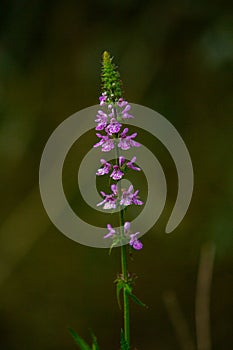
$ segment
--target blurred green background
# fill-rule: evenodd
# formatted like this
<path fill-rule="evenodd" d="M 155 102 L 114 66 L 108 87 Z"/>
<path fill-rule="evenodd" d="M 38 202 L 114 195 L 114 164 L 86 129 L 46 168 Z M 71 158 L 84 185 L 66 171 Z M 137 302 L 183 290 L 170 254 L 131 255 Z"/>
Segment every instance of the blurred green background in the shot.
<path fill-rule="evenodd" d="M 167 177 L 168 187 L 167 205 L 161 218 L 151 231 L 143 237 L 144 250 L 135 254 L 129 269 L 139 275 L 135 292 L 149 307 L 148 311 L 132 305 L 132 345 L 139 350 L 229 350 L 233 348 L 232 329 L 233 292 L 232 185 L 233 172 L 232 157 L 232 97 L 233 17 L 231 1 L 189 0 L 162 1 L 114 0 L 90 1 L 2 0 L 0 11 L 0 147 L 1 169 L 0 270 L 0 350 L 52 350 L 77 349 L 65 327 L 70 326 L 88 339 L 90 326 L 97 335 L 102 349 L 118 349 L 121 314 L 117 306 L 113 281 L 119 270 L 119 249 L 115 249 L 109 258 L 107 250 L 86 247 L 69 240 L 52 225 L 42 205 L 38 185 L 38 174 L 40 158 L 46 142 L 52 132 L 64 119 L 81 109 L 97 103 L 100 90 L 100 71 L 101 55 L 104 50 L 110 51 L 120 69 L 127 100 L 150 107 L 165 116 L 180 132 L 190 152 L 194 167 L 195 185 L 192 202 L 185 218 L 172 235 L 165 235 L 164 229 L 177 194 L 177 178 L 174 164 L 164 146 L 148 135 L 144 140 L 162 164 Z M 77 192 L 75 180 L 77 166 L 72 167 L 79 155 L 77 147 L 71 162 L 67 163 L 65 185 Z M 212 345 L 203 345 L 202 333 L 209 338 L 205 329 L 199 330 L 201 323 L 195 322 L 210 312 L 209 326 Z M 197 304 L 198 294 L 211 298 L 209 308 L 200 313 Z M 202 272 L 206 281 L 212 277 L 211 291 L 201 281 Z M 88 136 L 82 145 L 83 153 L 93 140 Z"/>

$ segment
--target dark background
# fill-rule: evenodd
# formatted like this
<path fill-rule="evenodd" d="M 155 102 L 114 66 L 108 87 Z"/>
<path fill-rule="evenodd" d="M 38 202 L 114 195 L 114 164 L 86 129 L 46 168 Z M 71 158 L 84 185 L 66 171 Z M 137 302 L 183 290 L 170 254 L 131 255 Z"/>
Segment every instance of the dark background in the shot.
<path fill-rule="evenodd" d="M 100 71 L 101 55 L 104 50 L 109 50 L 120 68 L 126 98 L 130 101 L 147 106 L 166 116 L 180 132 L 189 150 L 193 162 L 195 181 L 193 197 L 188 213 L 180 226 L 169 236 L 163 231 L 176 196 L 177 182 L 175 167 L 165 149 L 156 140 L 148 138 L 147 142 L 162 164 L 168 180 L 168 195 L 167 206 L 160 220 L 148 234 L 143 237 L 144 249 L 134 255 L 134 262 L 130 262 L 130 270 L 138 275 L 136 293 L 149 307 L 148 311 L 132 305 L 132 345 L 140 350 L 229 350 L 233 349 L 232 294 L 233 287 L 232 270 L 232 174 L 232 96 L 233 18 L 231 1 L 184 1 L 132 1 L 78 1 L 17 0 L 1 1 L 0 18 L 0 156 L 1 160 L 0 279 L 0 350 L 60 350 L 76 348 L 65 327 L 70 326 L 88 340 L 90 327 L 95 331 L 102 349 L 118 349 L 121 314 L 117 306 L 113 281 L 120 268 L 118 248 L 109 257 L 107 250 L 96 249 L 80 245 L 63 236 L 51 223 L 43 207 L 40 197 L 38 183 L 39 162 L 45 143 L 55 128 L 70 115 L 83 108 L 97 103 L 100 90 Z M 212 347 L 195 346 L 198 340 L 195 323 L 195 303 L 201 250 L 206 262 L 203 269 L 207 277 L 212 275 L 209 310 Z M 213 274 L 208 274 L 208 265 L 213 262 Z M 91 145 L 88 136 L 83 147 Z"/>

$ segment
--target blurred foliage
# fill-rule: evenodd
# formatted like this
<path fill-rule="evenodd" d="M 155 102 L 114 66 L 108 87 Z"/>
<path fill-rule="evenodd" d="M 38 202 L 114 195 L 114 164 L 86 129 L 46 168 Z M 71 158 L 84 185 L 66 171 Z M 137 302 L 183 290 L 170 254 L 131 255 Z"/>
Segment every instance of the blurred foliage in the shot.
<path fill-rule="evenodd" d="M 179 131 L 186 143 L 193 161 L 195 180 L 193 199 L 185 219 L 172 235 L 166 235 L 163 230 L 176 196 L 177 182 L 175 167 L 165 148 L 150 135 L 142 136 L 140 140 L 155 153 L 163 166 L 168 181 L 168 196 L 167 205 L 161 219 L 148 234 L 143 237 L 144 250 L 134 256 L 130 269 L 138 274 L 137 293 L 150 308 L 145 310 L 132 306 L 132 343 L 140 350 L 179 350 L 180 346 L 163 301 L 163 295 L 171 289 L 176 295 L 194 340 L 195 337 L 194 304 L 200 248 L 207 241 L 213 242 L 216 248 L 210 310 L 213 349 L 232 350 L 232 269 L 233 258 L 232 219 L 233 166 L 232 161 L 232 91 L 233 23 L 232 2 L 226 0 L 148 1 L 131 0 L 91 1 L 2 0 L 0 18 L 0 156 L 1 160 L 0 279 L 1 308 L 0 313 L 0 348 L 4 350 L 27 349 L 59 350 L 76 348 L 66 329 L 69 325 L 88 340 L 88 326 L 97 334 L 101 349 L 117 349 L 119 345 L 119 330 L 121 326 L 121 316 L 117 306 L 113 281 L 119 269 L 119 251 L 115 248 L 109 258 L 107 250 L 85 247 L 71 241 L 56 230 L 50 222 L 41 202 L 38 186 L 38 172 L 41 153 L 50 134 L 67 117 L 78 110 L 97 103 L 100 90 L 100 65 L 102 52 L 109 49 L 120 69 L 126 99 L 153 108 L 168 118 Z M 71 190 L 76 174 L 71 166 L 79 156 L 78 150 L 72 157 L 64 176 L 67 188 Z M 81 153 L 91 145 L 92 135 L 81 142 Z M 96 217 L 96 224 L 103 225 L 102 217 Z"/>

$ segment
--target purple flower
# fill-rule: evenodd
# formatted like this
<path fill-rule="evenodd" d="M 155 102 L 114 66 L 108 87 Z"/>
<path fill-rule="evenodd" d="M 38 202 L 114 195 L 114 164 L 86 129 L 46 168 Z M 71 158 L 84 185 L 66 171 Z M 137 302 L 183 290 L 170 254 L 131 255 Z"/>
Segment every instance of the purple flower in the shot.
<path fill-rule="evenodd" d="M 135 166 L 136 165 L 132 164 L 136 162 L 136 157 L 133 157 L 130 162 L 126 162 L 128 163 L 126 164 L 128 168 L 131 168 L 133 170 L 138 171 L 142 170 L 140 168 Z"/>
<path fill-rule="evenodd" d="M 130 114 L 128 112 L 131 108 L 131 107 L 127 102 L 127 104 L 123 110 L 122 109 L 121 115 L 122 113 L 122 118 L 125 119 L 135 118 Z"/>
<path fill-rule="evenodd" d="M 109 138 L 106 134 L 105 136 L 98 133 L 96 133 L 97 137 L 99 137 L 101 140 L 93 146 L 95 148 L 103 145 L 105 141 L 106 142 Z"/>
<path fill-rule="evenodd" d="M 107 99 L 107 95 L 105 91 L 104 93 L 101 93 L 103 94 L 99 97 L 100 105 L 101 106 L 105 105 L 106 99 Z"/>
<path fill-rule="evenodd" d="M 115 180 L 120 180 L 124 175 L 125 174 L 121 171 L 119 166 L 118 165 L 114 165 L 113 168 L 114 169 L 111 175 L 109 176 L 111 177 Z"/>
<path fill-rule="evenodd" d="M 115 228 L 114 230 L 110 224 L 107 224 L 107 227 L 109 231 L 104 237 L 104 238 L 108 238 L 114 236 L 116 233 Z"/>
<path fill-rule="evenodd" d="M 118 188 L 116 184 L 112 184 L 111 187 L 111 189 L 114 195 L 117 196 L 118 194 Z"/>
<path fill-rule="evenodd" d="M 137 237 L 140 233 L 141 232 L 137 232 L 133 234 L 130 234 L 130 243 L 129 241 L 130 246 L 131 246 L 136 250 L 141 250 L 143 248 L 143 244 L 142 243 Z"/>
<path fill-rule="evenodd" d="M 132 204 L 132 199 L 131 201 L 132 193 L 129 192 L 129 190 L 125 191 L 127 190 L 123 190 L 122 193 L 121 199 L 120 201 L 120 205 L 128 206 Z"/>
<path fill-rule="evenodd" d="M 107 152 L 114 148 L 114 140 L 112 139 L 110 139 L 102 145 L 102 150 L 103 152 Z"/>
<path fill-rule="evenodd" d="M 128 103 L 128 102 L 123 100 L 123 98 L 120 98 L 117 103 L 117 105 L 121 108 L 127 105 Z"/>
<path fill-rule="evenodd" d="M 96 205 L 98 206 L 104 205 L 103 208 L 104 209 L 114 209 L 116 208 L 116 204 L 118 192 L 117 187 L 114 183 L 111 187 L 112 193 L 110 194 L 104 194 L 106 193 L 102 191 L 100 192 L 101 194 L 104 198 L 105 199 Z"/>
<path fill-rule="evenodd" d="M 114 148 L 114 141 L 113 139 L 109 139 L 109 136 L 107 135 L 102 135 L 98 133 L 96 134 L 101 140 L 93 146 L 95 148 L 101 146 L 102 146 L 102 150 L 103 152 L 107 152 Z"/>
<path fill-rule="evenodd" d="M 137 199 L 140 197 L 138 196 L 139 190 L 136 190 L 134 194 L 132 194 L 131 201 L 132 199 L 132 204 L 138 205 L 142 205 L 144 204 L 141 200 Z"/>
<path fill-rule="evenodd" d="M 136 137 L 137 135 L 137 133 L 133 133 L 132 135 L 128 135 L 127 137 L 128 128 L 125 128 L 121 134 L 120 135 L 120 141 L 118 145 L 118 147 L 122 149 L 123 150 L 127 150 L 131 148 L 129 147 L 140 147 L 140 144 L 132 139 Z"/>
<path fill-rule="evenodd" d="M 128 235 L 130 231 L 130 222 L 125 222 L 124 227 L 124 231 L 125 235 Z"/>
<path fill-rule="evenodd" d="M 119 163 L 120 167 L 122 167 L 125 161 L 125 158 L 122 156 L 120 156 L 119 159 Z"/>
<path fill-rule="evenodd" d="M 96 175 L 100 175 L 98 176 L 108 174 L 112 166 L 112 165 L 103 159 L 100 159 L 101 164 L 102 162 L 103 167 L 98 169 Z"/>
<path fill-rule="evenodd" d="M 98 130 L 102 130 L 107 126 L 108 116 L 108 115 L 101 110 L 99 110 L 97 115 L 96 116 L 95 122 L 99 123 L 98 124 L 95 129 Z"/>
<path fill-rule="evenodd" d="M 111 134 L 118 133 L 120 130 L 122 125 L 117 121 L 116 120 L 115 118 L 112 118 L 109 125 L 105 128 L 105 130 L 108 134 L 109 135 L 113 135 Z"/>
<path fill-rule="evenodd" d="M 104 200 L 97 204 L 97 206 L 105 205 L 103 207 L 103 209 L 115 209 L 116 207 L 116 199 L 113 194 L 108 195 L 106 194 L 102 191 L 100 192 L 103 197 L 104 197 Z"/>
<path fill-rule="evenodd" d="M 119 159 L 119 165 L 121 168 L 126 165 L 129 168 L 136 171 L 140 171 L 142 169 L 140 168 L 135 166 L 134 164 L 136 161 L 136 157 L 134 157 L 130 160 L 132 161 L 130 161 L 125 164 L 124 165 L 125 161 L 125 158 L 122 156 L 120 156 Z"/>
<path fill-rule="evenodd" d="M 132 204 L 138 205 L 142 205 L 143 203 L 142 201 L 138 199 L 140 197 L 138 196 L 139 190 L 134 191 L 133 185 L 130 185 L 128 189 L 129 190 L 124 190 L 122 191 L 122 195 L 120 203 L 120 205 L 128 206 Z"/>
<path fill-rule="evenodd" d="M 142 249 L 143 245 L 141 241 L 139 241 L 137 237 L 140 233 L 141 232 L 133 233 L 135 234 L 130 234 L 130 222 L 125 222 L 124 227 L 124 231 L 125 235 L 130 237 L 130 242 L 129 240 L 130 247 L 131 245 L 134 249 L 138 250 Z"/>

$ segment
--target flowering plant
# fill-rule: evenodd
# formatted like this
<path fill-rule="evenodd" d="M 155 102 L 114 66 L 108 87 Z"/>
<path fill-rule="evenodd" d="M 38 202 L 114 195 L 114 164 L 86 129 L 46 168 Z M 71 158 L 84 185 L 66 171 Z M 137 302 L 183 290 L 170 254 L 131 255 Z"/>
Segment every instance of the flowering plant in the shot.
<path fill-rule="evenodd" d="M 134 190 L 133 184 L 127 189 L 122 188 L 120 181 L 128 170 L 138 171 L 142 170 L 136 164 L 136 156 L 129 160 L 119 153 L 134 147 L 140 147 L 140 143 L 135 140 L 137 133 L 129 134 L 129 129 L 121 124 L 134 116 L 130 114 L 131 107 L 129 103 L 122 98 L 121 82 L 119 73 L 108 52 L 103 52 L 102 79 L 102 87 L 103 91 L 99 99 L 100 108 L 97 113 L 95 121 L 97 124 L 95 128 L 97 132 L 96 135 L 99 140 L 93 147 L 95 148 L 100 147 L 103 152 L 108 152 L 115 149 L 115 165 L 108 162 L 103 158 L 100 159 L 101 166 L 96 173 L 97 176 L 109 176 L 112 183 L 110 187 L 110 193 L 100 192 L 103 199 L 97 206 L 102 206 L 104 210 L 118 209 L 119 213 L 119 231 L 112 227 L 110 223 L 106 224 L 108 232 L 104 235 L 103 239 L 112 239 L 111 249 L 116 246 L 121 246 L 121 272 L 115 281 L 117 294 L 117 299 L 120 309 L 121 307 L 120 297 L 122 291 L 123 297 L 123 327 L 121 331 L 121 350 L 130 350 L 130 325 L 129 298 L 141 306 L 145 306 L 133 293 L 133 287 L 135 283 L 136 276 L 128 272 L 127 265 L 128 247 L 138 251 L 142 249 L 143 245 L 139 238 L 140 232 L 132 233 L 130 222 L 125 219 L 127 207 L 131 205 L 143 206 L 143 201 L 140 200 L 139 194 L 139 190 Z M 92 334 L 92 348 L 80 337 L 71 329 L 69 329 L 77 345 L 83 350 L 99 350 L 96 337 Z"/>

